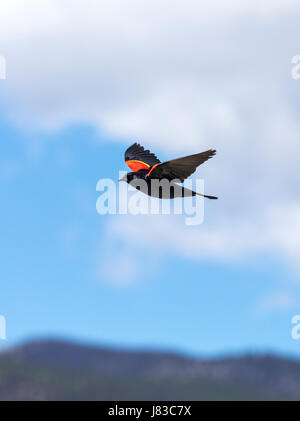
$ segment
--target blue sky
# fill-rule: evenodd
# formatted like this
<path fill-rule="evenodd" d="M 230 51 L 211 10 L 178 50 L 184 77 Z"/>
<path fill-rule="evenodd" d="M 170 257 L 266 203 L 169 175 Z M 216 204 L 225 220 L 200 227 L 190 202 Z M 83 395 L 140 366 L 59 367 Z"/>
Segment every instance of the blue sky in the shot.
<path fill-rule="evenodd" d="M 300 6 L 293 2 L 256 1 L 244 6 L 233 0 L 204 2 L 188 1 L 185 8 L 168 0 L 162 8 L 159 1 L 143 2 L 92 1 L 87 11 L 83 1 L 57 0 L 28 0 L 24 2 L 12 0 L 0 6 L 0 53 L 7 59 L 7 80 L 0 80 L 0 129 L 1 137 L 0 174 L 1 197 L 0 274 L 0 311 L 7 319 L 7 341 L 0 341 L 0 349 L 34 337 L 56 336 L 107 345 L 171 349 L 199 355 L 268 350 L 299 355 L 300 342 L 291 339 L 291 317 L 300 312 L 300 265 L 299 132 L 300 82 L 291 78 L 291 58 L 298 53 Z M 125 149 L 136 140 L 147 146 L 163 160 L 212 148 L 217 148 L 217 156 L 197 171 L 197 175 L 204 178 L 206 191 L 221 197 L 218 201 L 205 202 L 205 218 L 202 226 L 186 227 L 183 217 L 163 216 L 99 215 L 96 211 L 96 184 L 100 178 L 118 179 L 118 170 L 127 170 L 123 160 Z"/>
<path fill-rule="evenodd" d="M 135 254 L 142 268 L 138 277 L 123 285 L 113 283 L 105 273 L 98 274 L 96 268 L 103 252 L 112 263 L 118 264 L 118 243 L 107 252 L 105 228 L 109 217 L 112 221 L 118 216 L 101 216 L 96 213 L 95 204 L 98 194 L 94 188 L 100 176 L 117 178 L 119 168 L 124 168 L 123 155 L 125 145 L 97 135 L 88 127 L 73 127 L 43 138 L 43 134 L 25 135 L 2 119 L 0 132 L 7 141 L 3 143 L 2 163 L 18 163 L 19 169 L 1 179 L 2 204 L 1 209 L 2 230 L 1 241 L 1 286 L 0 307 L 7 320 L 7 341 L 0 346 L 6 346 L 29 338 L 43 336 L 58 336 L 110 345 L 172 349 L 199 354 L 213 354 L 251 350 L 274 350 L 297 353 L 299 344 L 291 339 L 291 316 L 295 313 L 290 308 L 256 312 L 257 301 L 274 290 L 285 288 L 288 276 L 286 268 L 270 257 L 262 256 L 239 264 L 219 263 L 215 261 L 191 262 L 184 258 L 168 255 L 152 267 L 149 251 Z M 32 157 L 30 143 L 38 141 L 41 146 L 37 155 Z M 298 289 L 297 285 L 292 285 L 291 291 Z"/>

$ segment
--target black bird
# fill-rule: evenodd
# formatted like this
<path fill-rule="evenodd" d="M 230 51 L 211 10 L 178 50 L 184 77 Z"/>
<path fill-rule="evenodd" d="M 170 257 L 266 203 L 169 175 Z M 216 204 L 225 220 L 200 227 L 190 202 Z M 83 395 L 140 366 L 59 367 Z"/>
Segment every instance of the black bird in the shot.
<path fill-rule="evenodd" d="M 198 195 L 210 199 L 218 199 L 214 196 L 210 196 L 195 192 L 180 185 L 185 179 L 195 172 L 196 168 L 216 154 L 216 150 L 211 149 L 204 152 L 172 160 L 161 163 L 156 155 L 145 149 L 137 143 L 135 143 L 127 149 L 125 153 L 125 162 L 133 172 L 127 173 L 120 181 L 124 181 L 144 193 L 154 197 L 172 199 L 176 197 L 188 197 Z M 166 185 L 163 184 L 166 179 Z"/>

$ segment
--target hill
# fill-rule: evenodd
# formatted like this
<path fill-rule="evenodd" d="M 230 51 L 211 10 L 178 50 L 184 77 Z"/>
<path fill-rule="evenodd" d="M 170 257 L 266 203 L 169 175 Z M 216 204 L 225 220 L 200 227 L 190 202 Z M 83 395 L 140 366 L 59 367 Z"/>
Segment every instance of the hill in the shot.
<path fill-rule="evenodd" d="M 300 361 L 269 355 L 246 355 L 238 357 L 205 360 L 185 357 L 174 353 L 135 351 L 127 351 L 90 346 L 61 341 L 51 340 L 29 342 L 10 350 L 0 353 L 0 400 L 298 400 L 300 393 Z"/>

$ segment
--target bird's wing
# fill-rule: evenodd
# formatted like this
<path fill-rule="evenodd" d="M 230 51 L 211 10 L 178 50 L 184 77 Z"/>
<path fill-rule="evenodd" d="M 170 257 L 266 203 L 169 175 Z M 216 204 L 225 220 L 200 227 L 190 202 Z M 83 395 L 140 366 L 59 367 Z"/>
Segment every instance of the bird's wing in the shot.
<path fill-rule="evenodd" d="M 137 143 L 135 143 L 127 149 L 125 153 L 125 161 L 131 170 L 135 172 L 144 169 L 150 169 L 154 165 L 160 163 L 159 159 L 157 158 L 155 154 L 151 153 L 149 150 L 145 150 L 143 146 L 142 146 Z"/>
<path fill-rule="evenodd" d="M 194 173 L 197 167 L 212 157 L 216 154 L 215 150 L 210 149 L 210 150 L 197 154 L 164 162 L 165 163 L 159 163 L 151 168 L 148 174 L 148 177 L 161 179 L 165 178 L 171 181 L 171 180 L 178 179 L 182 182 L 193 173 Z"/>

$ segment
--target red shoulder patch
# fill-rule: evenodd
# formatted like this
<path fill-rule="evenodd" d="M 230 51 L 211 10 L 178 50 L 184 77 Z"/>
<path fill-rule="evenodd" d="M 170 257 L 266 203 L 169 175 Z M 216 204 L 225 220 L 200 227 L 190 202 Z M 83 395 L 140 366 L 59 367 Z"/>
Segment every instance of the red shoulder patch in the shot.
<path fill-rule="evenodd" d="M 127 160 L 126 163 L 133 172 L 136 172 L 142 169 L 149 169 L 150 167 L 151 166 L 141 161 L 137 160 Z"/>

